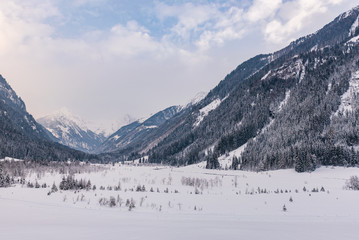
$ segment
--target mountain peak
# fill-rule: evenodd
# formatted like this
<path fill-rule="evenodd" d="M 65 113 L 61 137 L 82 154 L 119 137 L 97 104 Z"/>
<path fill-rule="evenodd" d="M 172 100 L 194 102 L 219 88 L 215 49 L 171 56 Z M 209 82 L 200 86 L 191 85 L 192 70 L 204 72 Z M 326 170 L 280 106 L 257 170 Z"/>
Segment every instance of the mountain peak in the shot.
<path fill-rule="evenodd" d="M 67 124 L 76 125 L 82 129 L 86 131 L 89 130 L 85 121 L 80 117 L 74 114 L 68 109 L 65 107 L 63 107 L 58 110 L 57 110 L 50 114 L 40 118 L 38 120 L 40 123 L 46 121 L 60 121 L 65 123 L 66 122 Z"/>
<path fill-rule="evenodd" d="M 354 14 L 358 14 L 357 13 L 359 10 L 359 5 L 345 12 L 340 15 L 339 15 L 338 19 L 341 20 L 346 18 Z"/>
<path fill-rule="evenodd" d="M 195 105 L 205 98 L 206 97 L 208 93 L 203 91 L 202 92 L 198 92 L 189 102 L 186 106 L 191 106 Z"/>
<path fill-rule="evenodd" d="M 0 75 L 0 97 L 4 102 L 8 102 L 6 103 L 13 106 L 13 107 L 22 109 L 26 111 L 26 107 L 23 101 L 19 98 L 15 92 L 7 82 L 5 78 L 2 77 L 2 75 Z"/>
<path fill-rule="evenodd" d="M 63 144 L 76 149 L 88 152 L 92 152 L 101 144 L 105 137 L 101 134 L 97 134 L 89 129 L 86 122 L 79 117 L 70 112 L 67 108 L 62 108 L 56 111 L 51 114 L 44 117 L 38 119 L 38 122 L 44 126 L 48 131 L 52 133 L 59 143 Z"/>

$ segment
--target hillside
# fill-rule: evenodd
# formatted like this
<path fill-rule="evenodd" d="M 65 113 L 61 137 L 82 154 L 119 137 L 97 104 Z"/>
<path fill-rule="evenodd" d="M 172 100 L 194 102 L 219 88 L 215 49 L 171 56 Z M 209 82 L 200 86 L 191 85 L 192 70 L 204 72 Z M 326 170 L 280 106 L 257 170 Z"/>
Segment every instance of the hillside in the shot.
<path fill-rule="evenodd" d="M 53 135 L 57 142 L 67 146 L 81 151 L 88 152 L 93 152 L 101 145 L 105 138 L 102 134 L 98 134 L 89 129 L 84 121 L 71 113 L 67 109 L 63 109 L 54 113 L 38 119 L 36 120 L 43 126 Z"/>
<path fill-rule="evenodd" d="M 54 137 L 48 131 L 35 121 L 35 119 L 26 111 L 26 107 L 23 101 L 17 95 L 4 78 L 0 74 L 0 158 L 11 157 L 28 160 L 43 161 L 56 161 L 79 160 L 98 160 L 96 156 L 89 155 L 79 151 L 74 150 L 54 142 Z"/>
<path fill-rule="evenodd" d="M 149 161 L 157 163 L 161 162 L 176 165 L 184 165 L 206 160 L 210 168 L 219 167 L 218 158 L 222 159 L 232 151 L 242 147 L 236 156 L 234 167 L 237 168 L 237 162 L 244 169 L 261 170 L 294 167 L 299 171 L 313 170 L 321 164 L 352 165 L 357 163 L 358 134 L 356 129 L 357 113 L 355 92 L 358 67 L 358 23 L 359 6 L 341 15 L 315 33 L 301 38 L 291 43 L 288 47 L 271 54 L 259 55 L 241 64 L 222 81 L 201 101 L 182 112 L 178 116 L 168 120 L 139 145 L 127 149 L 126 154 L 149 155 Z"/>

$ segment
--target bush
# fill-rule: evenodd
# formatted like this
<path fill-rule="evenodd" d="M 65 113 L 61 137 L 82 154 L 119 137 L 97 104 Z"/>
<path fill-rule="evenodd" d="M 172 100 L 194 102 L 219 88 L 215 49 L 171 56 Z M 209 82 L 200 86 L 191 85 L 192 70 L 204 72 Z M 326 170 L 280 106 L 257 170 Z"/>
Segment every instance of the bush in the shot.
<path fill-rule="evenodd" d="M 345 187 L 346 189 L 355 190 L 359 190 L 359 180 L 358 176 L 351 176 L 349 180 L 346 183 Z"/>
<path fill-rule="evenodd" d="M 0 187 L 7 187 L 12 186 L 10 185 L 14 182 L 13 181 L 8 174 L 4 173 L 2 168 L 0 165 Z"/>
<path fill-rule="evenodd" d="M 116 201 L 115 197 L 112 197 L 111 195 L 109 202 L 109 207 L 115 207 L 116 205 Z"/>

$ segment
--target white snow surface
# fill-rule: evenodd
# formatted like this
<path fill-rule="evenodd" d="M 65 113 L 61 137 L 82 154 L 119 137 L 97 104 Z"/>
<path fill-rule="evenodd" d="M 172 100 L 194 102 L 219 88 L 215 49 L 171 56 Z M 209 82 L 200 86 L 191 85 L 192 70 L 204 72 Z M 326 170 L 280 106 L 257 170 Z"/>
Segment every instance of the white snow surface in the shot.
<path fill-rule="evenodd" d="M 264 75 L 261 79 L 262 81 L 266 79 L 271 73 L 271 70 L 269 70 L 267 74 Z"/>
<path fill-rule="evenodd" d="M 228 153 L 223 155 L 218 158 L 219 163 L 222 169 L 227 169 L 231 167 L 232 163 L 233 157 L 241 157 L 241 156 L 245 149 L 247 145 L 247 143 L 244 144 L 238 148 Z"/>
<path fill-rule="evenodd" d="M 60 240 L 84 239 L 88 240 L 137 239 L 155 240 L 170 239 L 178 240 L 187 239 L 249 239 L 253 240 L 266 239 L 282 239 L 301 240 L 305 239 L 328 240 L 353 240 L 358 238 L 357 229 L 359 222 L 359 214 L 358 207 L 359 191 L 344 190 L 343 186 L 350 176 L 359 175 L 359 168 L 322 167 L 311 173 L 296 173 L 293 169 L 263 172 L 205 170 L 202 163 L 181 168 L 140 166 L 108 166 L 96 172 L 76 174 L 75 179 L 86 178 L 98 187 L 96 191 L 61 191 L 47 195 L 49 188 L 29 188 L 19 185 L 7 188 L 0 188 L 0 239 L 9 240 Z M 111 207 L 99 205 L 99 198 L 109 198 L 110 196 L 119 197 L 123 200 L 133 198 L 137 205 L 131 212 L 124 205 Z M 58 185 L 63 175 L 51 171 L 41 174 L 27 175 L 26 180 L 36 180 L 41 184 L 46 182 L 50 187 L 54 181 Z M 122 190 L 118 191 L 110 190 L 99 190 L 100 185 L 107 186 L 117 185 L 120 181 Z M 184 184 L 189 178 L 198 179 L 199 187 L 188 186 Z M 129 190 L 140 184 L 146 186 L 146 192 L 133 192 Z M 326 191 L 310 192 L 314 188 L 322 188 Z M 148 191 L 152 186 L 156 190 L 153 192 Z M 282 211 L 284 205 L 288 208 L 286 212 Z M 265 190 L 267 193 L 258 193 Z M 168 193 L 163 192 L 168 188 Z M 293 201 L 288 201 L 292 197 Z"/>
<path fill-rule="evenodd" d="M 356 36 L 352 38 L 348 41 L 346 42 L 349 43 L 357 43 L 359 39 L 359 36 Z"/>
<path fill-rule="evenodd" d="M 7 162 L 5 161 L 10 162 L 23 162 L 24 160 L 14 158 L 10 157 L 6 157 L 2 159 L 0 159 L 0 162 Z"/>
<path fill-rule="evenodd" d="M 359 15 L 353 23 L 350 29 L 349 33 L 349 37 L 352 36 L 354 36 L 357 28 L 359 25 Z"/>
<path fill-rule="evenodd" d="M 97 123 L 89 121 L 84 120 L 79 116 L 73 113 L 65 107 L 62 108 L 36 120 L 51 122 L 60 121 L 65 125 L 71 127 L 79 128 L 85 131 L 89 130 L 99 135 L 109 136 L 119 129 L 124 124 L 120 121 L 116 122 L 111 122 L 111 124 L 108 122 L 99 122 Z M 57 137 L 61 137 L 55 132 L 49 128 L 46 129 Z M 112 126 L 107 128 L 104 127 L 110 125 Z M 65 131 L 66 133 L 66 129 L 62 129 Z"/>
<path fill-rule="evenodd" d="M 339 113 L 344 114 L 347 112 L 352 112 L 353 108 L 357 108 L 358 103 L 359 83 L 359 71 L 358 71 L 354 73 L 353 73 L 350 81 L 349 82 L 349 87 L 347 91 L 341 96 L 341 103 L 338 109 L 334 114 L 334 115 L 338 115 Z"/>
<path fill-rule="evenodd" d="M 281 102 L 280 103 L 278 108 L 278 112 L 279 110 L 280 112 L 287 103 L 290 97 L 290 95 L 291 91 L 289 90 L 287 90 L 285 96 L 284 100 Z"/>
<path fill-rule="evenodd" d="M 201 109 L 200 110 L 199 116 L 197 118 L 196 122 L 194 123 L 194 127 L 197 127 L 209 113 L 210 112 L 214 110 L 221 104 L 222 100 L 218 98 L 214 100 L 206 106 Z"/>
<path fill-rule="evenodd" d="M 68 109 L 63 107 L 59 110 L 54 112 L 46 117 L 47 118 L 50 120 L 54 121 L 58 120 L 62 121 L 67 124 L 64 125 L 71 125 L 74 123 L 79 127 L 84 130 L 86 131 L 89 130 L 85 121 L 78 116 L 77 116 L 69 111 Z"/>

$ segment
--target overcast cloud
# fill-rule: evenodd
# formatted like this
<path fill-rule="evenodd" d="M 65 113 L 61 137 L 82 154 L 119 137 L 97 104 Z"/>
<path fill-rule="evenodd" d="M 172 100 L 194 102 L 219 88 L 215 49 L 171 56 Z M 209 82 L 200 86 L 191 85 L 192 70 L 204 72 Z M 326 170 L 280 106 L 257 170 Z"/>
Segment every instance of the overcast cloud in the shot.
<path fill-rule="evenodd" d="M 274 0 L 236 0 L 222 1 L 218 0 L 196 1 L 181 0 L 177 1 L 83 0 L 0 0 L 0 72 L 24 100 L 30 113 L 37 117 L 45 115 L 63 107 L 89 121 L 108 124 L 114 121 L 144 117 L 171 105 L 184 104 L 199 92 L 210 90 L 241 62 L 259 53 L 268 53 L 279 49 L 298 37 L 314 32 L 343 12 L 355 6 L 358 1 L 350 0 L 294 0 L 290 1 Z"/>

